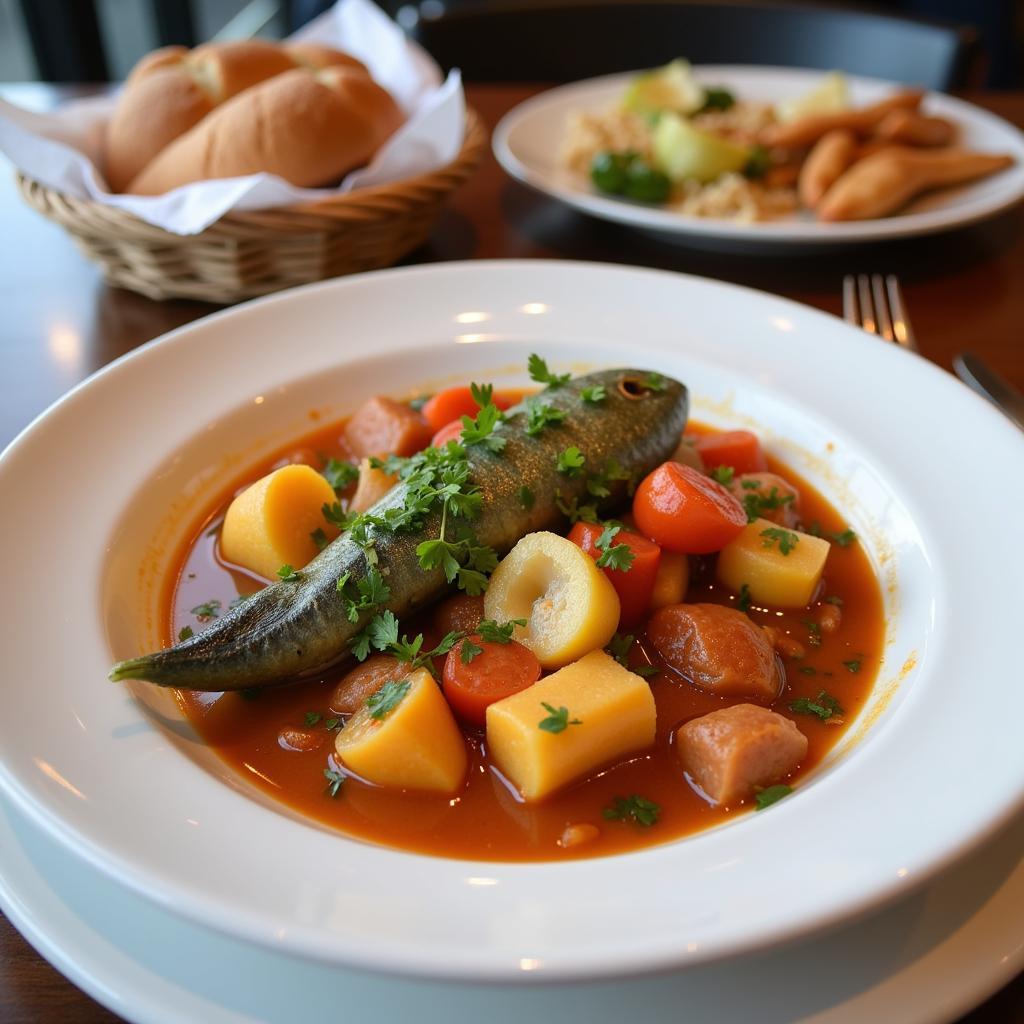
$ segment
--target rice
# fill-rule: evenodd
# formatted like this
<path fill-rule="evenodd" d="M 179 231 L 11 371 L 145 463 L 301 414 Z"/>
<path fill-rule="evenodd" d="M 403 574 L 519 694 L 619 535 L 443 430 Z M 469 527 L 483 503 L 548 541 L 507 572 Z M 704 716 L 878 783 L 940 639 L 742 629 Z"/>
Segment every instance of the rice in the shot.
<path fill-rule="evenodd" d="M 729 173 L 708 184 L 689 181 L 676 186 L 665 208 L 687 215 L 750 222 L 788 215 L 798 208 L 796 192 L 791 188 L 768 188 L 737 173 Z M 618 108 L 612 108 L 599 113 L 575 112 L 570 117 L 560 157 L 562 165 L 588 178 L 592 160 L 597 153 L 633 151 L 647 159 L 651 158 L 652 136 L 651 127 L 646 117 Z M 773 109 L 767 105 L 739 101 L 726 111 L 711 111 L 693 117 L 694 126 L 742 144 L 754 143 L 761 130 L 774 121 Z"/>

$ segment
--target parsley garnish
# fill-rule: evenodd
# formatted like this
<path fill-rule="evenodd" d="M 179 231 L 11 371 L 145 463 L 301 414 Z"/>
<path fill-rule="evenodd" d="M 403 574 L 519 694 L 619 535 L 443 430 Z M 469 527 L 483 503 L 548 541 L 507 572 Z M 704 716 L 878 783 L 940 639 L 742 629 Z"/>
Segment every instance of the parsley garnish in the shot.
<path fill-rule="evenodd" d="M 527 626 L 527 619 L 520 618 L 501 623 L 491 619 L 485 619 L 480 622 L 477 632 L 485 642 L 495 643 L 504 645 L 510 643 L 513 638 L 514 626 Z"/>
<path fill-rule="evenodd" d="M 350 573 L 345 573 L 337 580 L 336 589 L 342 595 L 343 605 L 347 619 L 352 623 L 357 622 L 362 612 L 373 609 L 387 601 L 390 596 L 390 590 L 376 566 L 370 568 L 365 577 L 353 582 Z"/>
<path fill-rule="evenodd" d="M 342 718 L 338 717 L 330 717 L 325 722 L 325 728 L 330 731 L 334 731 L 342 726 L 343 722 Z"/>
<path fill-rule="evenodd" d="M 578 447 L 571 445 L 558 454 L 556 466 L 558 472 L 569 477 L 577 477 L 581 474 L 585 461 L 585 457 Z"/>
<path fill-rule="evenodd" d="M 733 467 L 721 465 L 716 467 L 711 471 L 710 476 L 717 482 L 725 486 L 729 486 L 732 482 L 734 477 L 735 471 Z M 746 482 L 742 485 L 746 487 Z"/>
<path fill-rule="evenodd" d="M 824 598 L 825 603 L 839 607 L 843 606 L 843 599 L 840 597 L 835 595 L 831 595 Z"/>
<path fill-rule="evenodd" d="M 819 623 L 813 620 L 808 619 L 804 619 L 800 622 L 807 627 L 809 635 L 807 640 L 811 646 L 820 646 L 822 641 L 821 638 L 821 627 Z"/>
<path fill-rule="evenodd" d="M 555 495 L 555 505 L 569 520 L 571 524 L 581 521 L 589 523 L 598 523 L 597 504 L 591 503 L 580 505 L 577 497 L 570 497 L 567 501 L 563 499 L 561 492 L 556 490 Z"/>
<path fill-rule="evenodd" d="M 779 784 L 762 790 L 755 794 L 755 799 L 758 811 L 764 809 L 788 795 L 792 792 L 792 788 L 784 784 Z"/>
<path fill-rule="evenodd" d="M 737 600 L 737 609 L 743 612 L 748 612 L 751 606 L 752 596 L 748 583 L 743 583 L 741 586 L 739 596 Z"/>
<path fill-rule="evenodd" d="M 301 571 L 296 571 L 290 564 L 284 564 L 278 569 L 276 574 L 282 582 L 296 582 L 302 579 L 302 575 Z"/>
<path fill-rule="evenodd" d="M 622 666 L 629 668 L 628 654 L 634 642 L 634 636 L 630 634 L 625 634 L 615 633 L 605 650 Z"/>
<path fill-rule="evenodd" d="M 321 720 L 322 716 L 321 712 L 311 711 L 306 711 L 304 717 L 304 722 L 305 726 L 310 727 L 316 725 Z"/>
<path fill-rule="evenodd" d="M 650 827 L 658 821 L 660 810 L 660 806 L 642 796 L 632 795 L 628 797 L 615 797 L 612 805 L 603 809 L 603 817 L 607 820 L 631 821 L 642 827 Z"/>
<path fill-rule="evenodd" d="M 566 412 L 546 402 L 532 401 L 526 405 L 527 421 L 525 432 L 528 436 L 536 437 L 548 426 L 562 423 L 566 418 Z"/>
<path fill-rule="evenodd" d="M 760 536 L 766 538 L 762 543 L 763 547 L 770 548 L 777 542 L 780 553 L 784 556 L 788 555 L 796 546 L 799 541 L 799 537 L 796 533 L 777 527 L 772 527 L 761 531 Z"/>
<path fill-rule="evenodd" d="M 181 642 L 191 638 L 194 634 L 194 632 L 190 626 L 186 625 L 178 632 L 178 641 Z"/>
<path fill-rule="evenodd" d="M 812 676 L 817 674 L 817 669 L 808 665 L 804 665 L 799 667 L 799 672 L 806 675 Z"/>
<path fill-rule="evenodd" d="M 598 404 L 604 401 L 606 397 L 606 390 L 604 385 L 600 384 L 583 388 L 580 393 L 582 401 L 589 404 Z"/>
<path fill-rule="evenodd" d="M 620 531 L 622 527 L 616 526 L 605 526 L 594 545 L 602 552 L 596 560 L 597 567 L 613 569 L 624 572 L 629 571 L 635 558 L 635 553 L 625 544 L 611 544 Z"/>
<path fill-rule="evenodd" d="M 406 696 L 411 688 L 411 684 L 409 680 L 389 681 L 367 699 L 365 704 L 372 718 L 379 721 L 384 720 L 402 701 Z M 419 639 L 422 641 L 422 635 Z"/>
<path fill-rule="evenodd" d="M 542 730 L 556 734 L 563 732 L 568 726 L 583 724 L 579 719 L 569 719 L 569 711 L 565 706 L 561 706 L 557 709 L 545 702 L 541 702 L 542 707 L 548 712 L 548 716 L 541 720 L 537 726 Z"/>
<path fill-rule="evenodd" d="M 340 503 L 336 502 L 332 503 L 324 503 L 321 510 L 325 520 L 335 526 L 343 532 L 349 529 L 356 517 L 343 509 Z"/>
<path fill-rule="evenodd" d="M 329 458 L 321 473 L 335 491 L 339 492 L 358 479 L 359 475 L 358 466 L 350 462 Z"/>
<path fill-rule="evenodd" d="M 322 551 L 329 543 L 327 536 L 322 528 L 318 528 L 310 533 L 310 537 L 313 541 L 319 551 Z"/>
<path fill-rule="evenodd" d="M 855 674 L 859 672 L 861 668 L 861 660 L 858 658 L 844 661 L 841 663 L 848 671 Z"/>
<path fill-rule="evenodd" d="M 650 390 L 655 392 L 659 392 L 663 390 L 665 386 L 665 379 L 662 374 L 652 371 L 647 374 L 643 380 L 644 386 Z"/>
<path fill-rule="evenodd" d="M 211 599 L 191 609 L 191 613 L 200 621 L 208 621 L 218 616 L 222 606 L 222 602 L 217 599 Z"/>
<path fill-rule="evenodd" d="M 838 700 L 829 694 L 825 690 L 821 690 L 813 700 L 805 697 L 797 698 L 789 703 L 789 709 L 795 713 L 815 716 L 824 722 L 834 716 L 843 715 L 843 710 Z"/>
<path fill-rule="evenodd" d="M 399 640 L 399 623 L 393 612 L 386 610 L 375 615 L 367 624 L 349 643 L 355 657 L 361 661 L 365 660 L 371 649 L 391 654 L 401 661 L 409 663 L 411 669 L 426 667 L 431 673 L 436 675 L 432 659 L 447 654 L 463 635 L 457 632 L 449 632 L 434 649 L 422 652 L 424 637 L 420 632 L 411 642 L 406 635 Z"/>
<path fill-rule="evenodd" d="M 528 361 L 528 369 L 531 379 L 539 383 L 544 384 L 553 389 L 561 386 L 570 380 L 572 374 L 556 375 L 551 373 L 545 360 L 536 354 L 530 354 Z"/>
<path fill-rule="evenodd" d="M 529 511 L 532 509 L 535 503 L 535 494 L 528 486 L 524 485 L 519 488 L 518 495 L 518 499 L 520 504 L 524 510 Z"/>
<path fill-rule="evenodd" d="M 786 494 L 780 493 L 777 487 L 773 486 L 768 494 L 754 493 L 760 489 L 760 482 L 756 482 L 755 488 L 748 488 L 747 484 L 751 481 L 744 481 L 743 485 L 748 491 L 743 497 L 743 504 L 749 522 L 753 522 L 762 516 L 764 512 L 777 509 L 792 503 L 795 497 L 792 493 Z"/>
<path fill-rule="evenodd" d="M 489 402 L 481 407 L 476 417 L 462 416 L 462 424 L 461 441 L 464 446 L 480 445 L 495 454 L 500 454 L 508 443 L 505 438 L 494 433 L 495 429 L 504 416 L 494 403 Z M 479 401 L 479 392 L 473 395 Z M 493 392 L 493 386 L 487 385 Z"/>
<path fill-rule="evenodd" d="M 468 637 L 462 641 L 460 649 L 460 661 L 464 664 L 470 664 L 474 658 L 483 653 L 483 648 L 474 643 Z"/>
<path fill-rule="evenodd" d="M 347 778 L 342 773 L 326 768 L 323 773 L 328 782 L 328 786 L 326 788 L 326 792 L 333 798 L 337 796 L 339 791 Z"/>
<path fill-rule="evenodd" d="M 599 498 L 609 497 L 611 493 L 610 484 L 616 481 L 624 481 L 631 482 L 632 474 L 627 470 L 614 458 L 608 458 L 603 471 L 589 476 L 587 480 L 587 490 L 593 496 Z"/>
<path fill-rule="evenodd" d="M 823 530 L 819 522 L 814 521 L 807 530 L 813 536 L 823 538 L 844 548 L 848 547 L 857 540 L 857 535 L 852 529 L 847 528 L 840 532 L 836 533 L 831 533 Z"/>
<path fill-rule="evenodd" d="M 494 388 L 493 384 L 487 384 L 481 385 L 471 382 L 470 387 L 471 396 L 481 410 L 492 403 L 493 399 Z"/>

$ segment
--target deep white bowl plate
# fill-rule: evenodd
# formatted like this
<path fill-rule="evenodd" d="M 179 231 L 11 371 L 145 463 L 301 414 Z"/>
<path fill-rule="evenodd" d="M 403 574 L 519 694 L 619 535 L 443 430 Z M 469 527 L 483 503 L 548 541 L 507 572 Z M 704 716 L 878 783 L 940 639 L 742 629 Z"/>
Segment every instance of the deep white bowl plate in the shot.
<path fill-rule="evenodd" d="M 806 213 L 754 223 L 691 216 L 659 207 L 609 197 L 598 192 L 585 176 L 562 166 L 560 159 L 570 117 L 576 111 L 600 112 L 616 105 L 635 73 L 625 73 L 587 80 L 553 88 L 518 105 L 501 120 L 494 132 L 492 146 L 499 162 L 511 176 L 592 216 L 654 231 L 689 243 L 721 248 L 813 248 L 927 234 L 961 227 L 989 217 L 1017 203 L 1024 194 L 1024 134 L 1008 122 L 976 106 L 944 94 L 930 92 L 922 103 L 926 113 L 949 118 L 961 128 L 959 143 L 969 149 L 1014 155 L 1016 165 L 979 182 L 926 194 L 890 217 L 855 222 L 819 223 Z M 725 85 L 740 99 L 773 102 L 802 95 L 822 81 L 822 71 L 769 67 L 704 65 L 694 68 L 699 80 L 707 85 Z M 855 107 L 870 104 L 906 86 L 879 80 L 849 76 L 851 97 Z"/>
<path fill-rule="evenodd" d="M 110 366 L 53 407 L 0 457 L 4 518 L 0 554 L 7 581 L 0 639 L 7 666 L 0 687 L 0 785 L 23 812 L 80 856 L 125 885 L 193 921 L 298 956 L 384 971 L 463 979 L 606 977 L 713 960 L 809 933 L 896 897 L 973 847 L 1010 815 L 1024 794 L 1024 751 L 1016 732 L 1024 710 L 1017 643 L 1017 589 L 1024 572 L 1024 549 L 1014 543 L 1006 512 L 1024 504 L 1024 479 L 1006 468 L 1022 464 L 1024 440 L 996 411 L 936 367 L 819 313 L 762 293 L 672 274 L 585 264 L 495 261 L 390 271 L 318 285 L 247 304 L 178 330 Z M 769 445 L 844 510 L 883 579 L 888 620 L 885 660 L 873 698 L 837 754 L 788 800 L 714 831 L 630 855 L 561 864 L 511 864 L 435 859 L 368 845 L 301 820 L 268 801 L 197 742 L 165 694 L 143 684 L 128 688 L 105 681 L 108 664 L 156 641 L 157 592 L 176 545 L 223 477 L 309 427 L 310 408 L 325 417 L 350 411 L 366 394 L 485 375 L 509 384 L 525 381 L 526 354 L 536 349 L 560 367 L 629 363 L 670 373 L 691 385 L 697 417 L 718 424 L 754 424 Z"/>

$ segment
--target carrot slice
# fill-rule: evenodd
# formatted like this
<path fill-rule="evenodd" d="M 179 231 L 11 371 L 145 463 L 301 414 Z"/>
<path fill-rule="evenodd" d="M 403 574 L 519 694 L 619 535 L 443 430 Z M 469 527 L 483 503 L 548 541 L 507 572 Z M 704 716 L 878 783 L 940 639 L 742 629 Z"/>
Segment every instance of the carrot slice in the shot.
<path fill-rule="evenodd" d="M 455 644 L 447 656 L 443 673 L 443 692 L 453 710 L 466 722 L 478 726 L 485 725 L 486 710 L 489 705 L 527 688 L 539 679 L 541 672 L 540 664 L 532 651 L 515 641 L 504 644 L 485 641 L 476 633 Z"/>
<path fill-rule="evenodd" d="M 460 420 L 463 415 L 475 417 L 479 411 L 479 407 L 468 386 L 459 386 L 446 389 L 436 394 L 423 405 L 422 412 L 424 418 L 435 432 L 451 422 Z M 510 397 L 500 392 L 495 391 L 492 396 L 493 403 L 501 410 L 508 409 L 513 402 Z"/>
<path fill-rule="evenodd" d="M 661 547 L 637 533 L 622 529 L 612 539 L 608 546 L 625 545 L 634 556 L 627 570 L 601 567 L 618 594 L 620 603 L 620 628 L 636 625 L 642 618 L 650 604 L 661 558 Z M 603 526 L 580 521 L 573 526 L 568 535 L 568 539 L 597 561 L 604 552 L 596 545 L 604 530 Z"/>
<path fill-rule="evenodd" d="M 463 427 L 461 420 L 454 420 L 446 425 L 436 432 L 431 440 L 431 446 L 440 448 L 445 446 L 451 440 L 458 440 L 461 434 Z"/>
<path fill-rule="evenodd" d="M 767 463 L 758 437 L 750 431 L 737 430 L 720 432 L 697 436 L 694 446 L 701 456 L 706 471 L 710 473 L 719 466 L 729 466 L 738 474 L 763 471 L 767 469 Z"/>
<path fill-rule="evenodd" d="M 633 503 L 633 514 L 641 531 L 668 550 L 688 554 L 717 552 L 746 527 L 747 517 L 742 504 L 725 488 L 714 480 L 687 466 L 672 462 L 666 462 L 649 474 L 638 487 Z"/>

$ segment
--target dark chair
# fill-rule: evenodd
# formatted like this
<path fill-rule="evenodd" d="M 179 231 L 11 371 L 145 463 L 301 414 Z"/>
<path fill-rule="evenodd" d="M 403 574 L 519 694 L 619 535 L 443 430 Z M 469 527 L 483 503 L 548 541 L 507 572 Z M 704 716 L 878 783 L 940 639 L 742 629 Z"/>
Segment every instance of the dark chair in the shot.
<path fill-rule="evenodd" d="M 590 0 L 526 0 L 520 3 L 486 1 L 429 16 L 426 2 L 411 33 L 445 68 L 460 67 L 468 81 L 567 81 L 663 64 L 681 55 L 695 63 L 752 64 L 834 69 L 945 90 L 964 84 L 976 41 L 970 29 L 864 11 L 776 4 L 688 2 L 684 0 L 645 0 L 609 2 Z"/>

